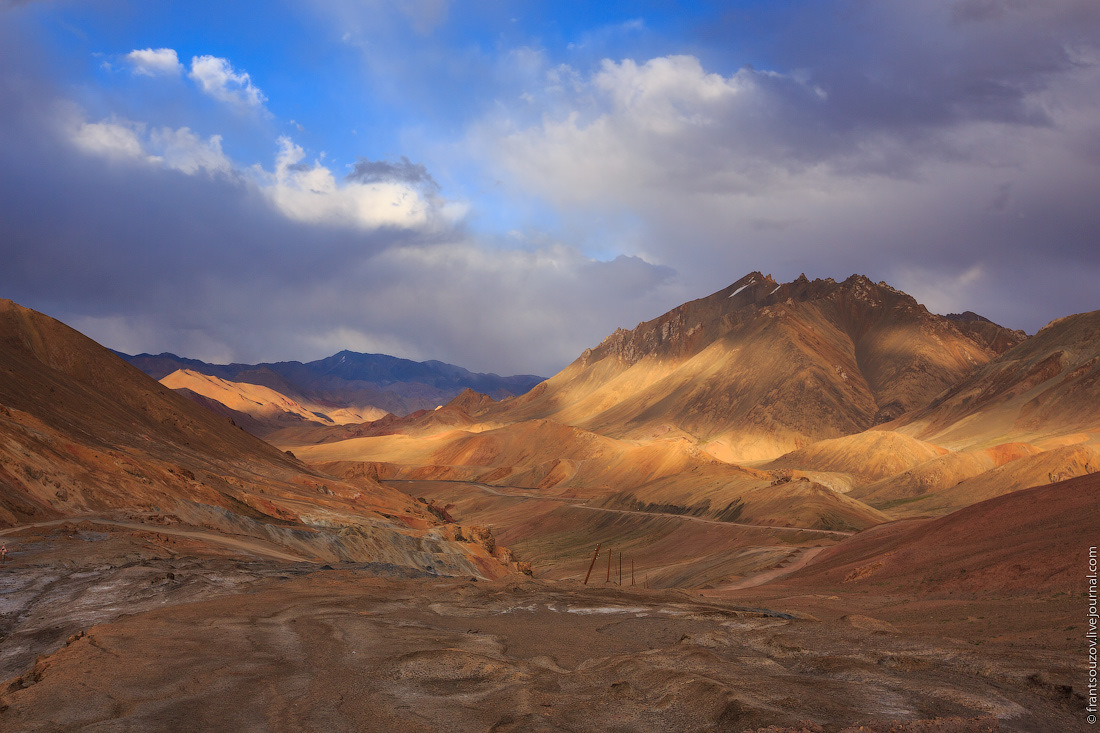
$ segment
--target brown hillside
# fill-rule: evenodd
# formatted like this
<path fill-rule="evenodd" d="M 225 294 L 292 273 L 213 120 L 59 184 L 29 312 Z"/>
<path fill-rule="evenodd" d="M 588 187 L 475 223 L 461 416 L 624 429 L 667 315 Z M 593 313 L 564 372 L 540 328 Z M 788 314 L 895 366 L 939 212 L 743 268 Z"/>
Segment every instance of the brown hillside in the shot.
<path fill-rule="evenodd" d="M 968 479 L 978 476 L 1013 461 L 1040 453 L 1040 449 L 1025 443 L 1008 443 L 985 449 L 946 453 L 908 469 L 854 489 L 850 495 L 876 506 L 904 501 L 953 487 Z M 1036 485 L 1037 480 L 1031 480 L 1019 489 Z"/>
<path fill-rule="evenodd" d="M 888 508 L 893 516 L 922 516 L 942 514 L 985 500 L 1029 487 L 1052 483 L 1100 471 L 1100 449 L 1093 445 L 1076 444 L 1028 455 L 967 478 L 940 490 L 915 496 L 901 504 L 883 503 L 870 496 L 860 496 L 864 501 L 872 501 L 878 506 Z"/>
<path fill-rule="evenodd" d="M 1026 333 L 1021 330 L 1011 330 L 998 325 L 991 321 L 971 311 L 967 311 L 961 314 L 948 314 L 944 317 L 951 321 L 960 331 L 975 341 L 984 345 L 998 355 L 1017 345 L 1027 339 Z"/>
<path fill-rule="evenodd" d="M 0 299 L 0 525 L 14 525 L 74 515 L 189 523 L 274 542 L 307 559 L 370 559 L 464 573 L 501 573 L 501 567 L 483 548 L 445 541 L 437 519 L 424 505 L 368 479 L 345 481 L 311 471 L 292 457 L 158 383 L 86 337 L 52 318 Z"/>

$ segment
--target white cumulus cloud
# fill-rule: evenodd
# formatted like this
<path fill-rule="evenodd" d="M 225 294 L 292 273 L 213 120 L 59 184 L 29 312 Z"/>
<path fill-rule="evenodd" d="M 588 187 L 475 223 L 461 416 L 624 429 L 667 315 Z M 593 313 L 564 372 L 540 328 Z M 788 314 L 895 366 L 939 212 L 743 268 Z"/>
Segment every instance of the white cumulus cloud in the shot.
<path fill-rule="evenodd" d="M 142 131 L 141 127 L 132 123 L 113 121 L 104 121 L 96 123 L 81 122 L 71 131 L 70 140 L 75 146 L 85 152 L 112 159 L 144 159 L 148 157 L 145 151 L 140 135 Z"/>
<path fill-rule="evenodd" d="M 147 48 L 145 49 L 135 49 L 125 56 L 125 60 L 130 64 L 132 71 L 135 75 L 155 76 L 166 75 L 179 75 L 183 69 L 176 51 L 170 48 L 161 48 L 157 49 Z"/>
<path fill-rule="evenodd" d="M 174 129 L 163 127 L 151 132 L 149 146 L 158 153 L 158 157 L 166 167 L 192 175 L 200 171 L 229 175 L 233 170 L 233 165 L 222 151 L 220 135 L 213 135 L 205 140 L 186 127 Z"/>
<path fill-rule="evenodd" d="M 160 127 L 147 132 L 145 124 L 119 119 L 112 119 L 99 122 L 76 121 L 69 131 L 69 141 L 82 152 L 109 159 L 135 161 L 151 166 L 176 170 L 191 175 L 198 173 L 229 175 L 234 172 L 233 163 L 223 154 L 220 135 L 213 135 L 205 140 L 187 127 L 178 128 Z"/>
<path fill-rule="evenodd" d="M 399 180 L 377 180 L 366 182 L 345 179 L 338 181 L 331 170 L 317 162 L 304 165 L 305 151 L 287 136 L 279 139 L 280 149 L 276 159 L 275 173 L 264 189 L 283 214 L 298 221 L 349 226 L 367 229 L 389 227 L 409 229 L 426 227 L 432 224 L 436 216 L 450 217 L 414 186 Z"/>
<path fill-rule="evenodd" d="M 250 76 L 247 72 L 235 70 L 227 59 L 208 55 L 192 57 L 189 77 L 197 84 L 204 93 L 219 101 L 229 104 L 258 109 L 262 108 L 267 99 L 261 90 L 252 83 Z"/>

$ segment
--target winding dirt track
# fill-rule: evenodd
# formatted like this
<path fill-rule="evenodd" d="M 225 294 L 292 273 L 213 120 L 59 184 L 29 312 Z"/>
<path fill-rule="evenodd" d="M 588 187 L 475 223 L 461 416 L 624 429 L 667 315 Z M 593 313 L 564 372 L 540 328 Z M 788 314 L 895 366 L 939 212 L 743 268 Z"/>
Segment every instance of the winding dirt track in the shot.
<path fill-rule="evenodd" d="M 826 547 L 814 547 L 802 550 L 797 558 L 789 565 L 775 568 L 741 579 L 730 584 L 713 587 L 712 591 L 718 591 L 737 590 L 759 586 L 785 576 L 803 568 L 811 562 Z"/>
<path fill-rule="evenodd" d="M 210 542 L 264 557 L 291 562 L 311 562 L 317 559 L 291 554 L 271 547 L 256 540 L 232 537 L 211 532 L 181 529 L 156 525 L 151 525 L 92 517 L 71 517 L 62 519 L 20 525 L 5 529 L 0 529 L 0 536 L 6 535 L 30 528 L 56 526 L 68 523 L 80 523 L 85 521 L 96 524 L 184 537 Z"/>
<path fill-rule="evenodd" d="M 761 530 L 782 530 L 804 532 L 829 536 L 852 536 L 854 532 L 817 529 L 789 526 L 766 525 L 730 522 L 682 514 L 619 509 L 593 506 L 582 503 L 575 503 L 571 498 L 555 497 L 507 492 L 499 489 L 512 487 L 496 487 L 474 482 L 456 481 L 448 481 L 432 479 L 431 482 L 450 483 L 474 487 L 492 495 L 525 500 L 556 501 L 562 502 L 573 508 L 602 512 L 650 517 L 659 516 L 722 526 L 747 528 Z M 405 483 L 424 483 L 420 480 L 402 479 L 388 479 L 380 481 L 386 484 Z"/>

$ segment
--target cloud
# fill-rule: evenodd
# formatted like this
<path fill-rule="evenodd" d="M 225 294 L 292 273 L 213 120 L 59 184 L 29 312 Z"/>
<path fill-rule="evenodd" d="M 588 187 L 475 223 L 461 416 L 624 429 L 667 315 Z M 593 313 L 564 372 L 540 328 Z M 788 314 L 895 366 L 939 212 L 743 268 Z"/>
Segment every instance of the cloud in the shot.
<path fill-rule="evenodd" d="M 189 128 L 158 127 L 147 132 L 144 124 L 115 118 L 99 122 L 86 122 L 74 111 L 74 120 L 65 130 L 70 143 L 82 152 L 101 158 L 178 171 L 192 176 L 200 173 L 244 179 L 289 219 L 314 225 L 342 227 L 360 230 L 389 229 L 439 232 L 455 225 L 466 214 L 466 205 L 442 198 L 426 167 L 403 158 L 397 163 L 360 160 L 350 175 L 341 181 L 321 162 L 304 163 L 305 151 L 288 137 L 279 138 L 273 173 L 260 166 L 245 168 L 234 164 L 224 153 L 220 134 L 204 139 Z"/>
<path fill-rule="evenodd" d="M 82 122 L 72 131 L 71 142 L 82 151 L 107 158 L 147 160 L 149 156 L 146 155 L 140 136 L 141 128 L 130 123 L 106 122 L 90 123 Z"/>
<path fill-rule="evenodd" d="M 186 127 L 175 129 L 162 127 L 153 131 L 150 136 L 149 145 L 157 154 L 157 159 L 167 167 L 191 175 L 203 171 L 209 174 L 231 175 L 234 170 L 233 165 L 223 152 L 221 144 L 222 140 L 221 135 L 213 135 L 205 140 Z"/>
<path fill-rule="evenodd" d="M 551 209 L 582 249 L 643 256 L 649 262 L 672 267 L 701 294 L 720 288 L 754 268 L 792 279 L 801 271 L 839 278 L 858 271 L 893 282 L 904 280 L 947 307 L 966 307 L 1032 330 L 1050 313 L 1028 315 L 1010 292 L 1019 282 L 1012 269 L 1100 268 L 1088 242 L 1100 222 L 1084 194 L 1100 187 L 1100 6 L 1079 0 L 1054 3 L 860 4 L 841 13 L 838 3 L 822 3 L 792 17 L 781 35 L 806 42 L 770 48 L 779 70 L 747 67 L 723 74 L 692 55 L 603 61 L 590 70 L 546 64 L 542 85 L 529 89 L 522 102 L 503 100 L 462 142 L 489 162 L 518 209 L 531 199 Z M 981 280 L 937 290 L 929 282 L 953 283 L 977 264 L 982 263 Z M 617 233 L 605 225 L 608 220 L 630 223 Z M 934 273 L 921 281 L 912 272 Z"/>
<path fill-rule="evenodd" d="M 782 112 L 793 106 L 810 115 L 822 101 L 820 91 L 780 74 L 743 69 L 728 77 L 706 72 L 698 59 L 686 55 L 652 59 L 644 63 L 605 61 L 565 103 L 564 107 L 535 126 L 510 130 L 497 142 L 484 141 L 500 152 L 496 156 L 512 177 L 562 205 L 612 201 L 630 202 L 651 189 L 712 194 L 731 192 L 760 193 L 765 186 L 785 183 L 785 174 L 806 168 L 805 156 L 793 151 L 786 137 Z M 562 76 L 577 77 L 571 68 L 553 69 L 547 81 L 558 91 Z M 485 130 L 497 139 L 500 129 Z"/>
<path fill-rule="evenodd" d="M 197 84 L 204 93 L 221 102 L 246 108 L 262 109 L 267 99 L 260 89 L 253 85 L 249 73 L 235 71 L 227 59 L 206 55 L 192 57 L 189 77 Z"/>
<path fill-rule="evenodd" d="M 183 67 L 178 58 L 177 52 L 173 49 L 167 48 L 155 49 L 148 48 L 133 50 L 125 56 L 125 60 L 130 64 L 132 71 L 135 75 L 154 76 L 168 75 L 177 76 L 182 73 Z"/>
<path fill-rule="evenodd" d="M 377 250 L 349 247 L 346 255 L 336 260 L 292 248 L 288 237 L 267 243 L 265 256 L 235 264 L 217 255 L 203 267 L 200 260 L 211 256 L 206 246 L 191 254 L 184 245 L 176 276 L 159 282 L 161 294 L 142 297 L 147 306 L 141 312 L 127 306 L 122 293 L 101 306 L 107 313 L 74 320 L 85 333 L 114 348 L 131 351 L 185 351 L 189 356 L 222 362 L 320 358 L 344 349 L 384 353 L 417 360 L 440 359 L 482 372 L 551 374 L 603 339 L 615 326 L 633 326 L 641 316 L 658 316 L 674 274 L 633 257 L 598 262 L 563 244 L 525 252 L 487 253 L 474 242 L 460 239 L 443 243 L 405 242 L 403 246 Z M 309 248 L 349 245 L 339 238 L 323 243 L 311 242 Z M 133 267 L 120 271 L 128 279 L 136 276 Z M 554 309 L 544 307 L 549 298 L 560 302 Z M 173 246 L 184 237 L 166 234 Z"/>
<path fill-rule="evenodd" d="M 932 312 L 943 314 L 968 310 L 975 299 L 975 292 L 982 286 L 986 276 L 986 269 L 980 262 L 962 271 L 945 272 L 926 267 L 908 266 L 901 268 L 896 276 L 895 286 L 912 295 Z"/>
<path fill-rule="evenodd" d="M 434 183 L 423 166 L 410 163 L 406 158 L 399 165 L 361 160 L 348 178 L 338 182 L 331 170 L 317 162 L 304 164 L 305 151 L 288 137 L 280 137 L 274 174 L 265 185 L 266 192 L 281 212 L 290 218 L 305 222 L 370 229 L 385 227 L 404 229 L 427 228 L 445 224 L 462 214 L 461 207 L 450 206 L 431 195 L 422 195 L 418 188 Z"/>
<path fill-rule="evenodd" d="M 66 128 L 69 141 L 82 152 L 110 160 L 135 162 L 150 166 L 175 170 L 191 175 L 201 172 L 211 175 L 218 174 L 227 176 L 234 174 L 234 166 L 222 151 L 220 135 L 214 135 L 204 140 L 187 127 L 176 128 L 160 127 L 147 132 L 145 124 L 115 118 L 99 122 L 85 122 L 76 115 Z"/>
<path fill-rule="evenodd" d="M 360 158 L 354 165 L 352 170 L 347 176 L 347 180 L 362 183 L 396 182 L 416 186 L 422 186 L 431 190 L 438 190 L 439 186 L 422 163 L 413 163 L 403 155 L 398 162 L 376 161 Z"/>

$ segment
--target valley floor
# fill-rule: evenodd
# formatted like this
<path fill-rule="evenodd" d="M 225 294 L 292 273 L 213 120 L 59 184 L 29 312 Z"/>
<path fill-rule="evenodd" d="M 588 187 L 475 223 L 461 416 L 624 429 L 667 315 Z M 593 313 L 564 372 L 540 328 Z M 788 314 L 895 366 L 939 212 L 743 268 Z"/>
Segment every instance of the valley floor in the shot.
<path fill-rule="evenodd" d="M 0 569 L 0 674 L 0 729 L 6 731 L 105 730 L 440 731 L 851 731 L 1085 731 L 1083 701 L 1082 598 L 1063 594 L 901 597 L 884 586 L 802 588 L 781 583 L 733 591 L 692 592 L 558 581 L 418 577 L 394 567 L 343 564 L 332 566 L 230 557 L 224 545 L 132 528 L 72 523 L 21 530 L 4 538 L 13 553 Z"/>

